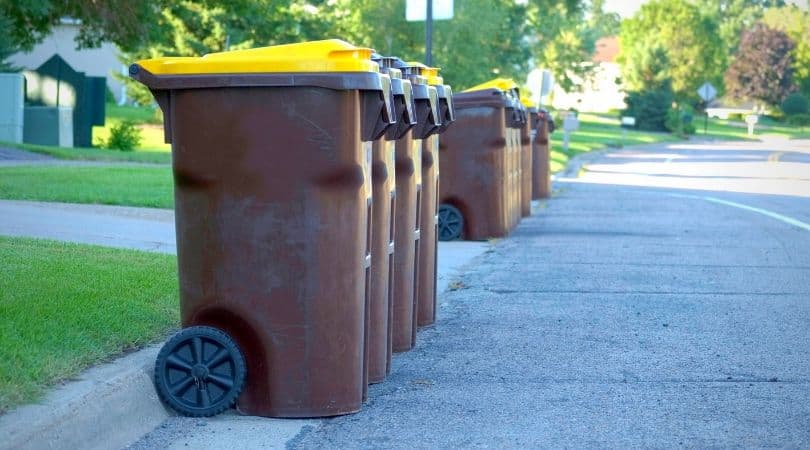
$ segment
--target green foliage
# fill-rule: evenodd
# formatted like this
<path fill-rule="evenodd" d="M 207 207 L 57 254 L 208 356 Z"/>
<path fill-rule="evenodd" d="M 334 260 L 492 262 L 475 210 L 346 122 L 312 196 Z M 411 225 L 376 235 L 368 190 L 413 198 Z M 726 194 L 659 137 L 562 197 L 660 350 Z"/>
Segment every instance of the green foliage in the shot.
<path fill-rule="evenodd" d="M 672 108 L 668 110 L 666 114 L 665 125 L 666 129 L 680 137 L 686 137 L 696 132 L 693 122 L 693 112 L 692 107 L 684 106 L 679 108 Z"/>
<path fill-rule="evenodd" d="M 810 126 L 810 114 L 806 113 L 802 113 L 800 114 L 795 114 L 788 117 L 788 123 L 793 126 L 799 126 L 803 131 L 804 127 Z"/>
<path fill-rule="evenodd" d="M 797 92 L 789 95 L 783 100 L 781 107 L 783 113 L 788 116 L 810 113 L 810 102 L 806 96 Z"/>
<path fill-rule="evenodd" d="M 618 36 L 621 28 L 621 18 L 617 13 L 605 12 L 604 7 L 605 0 L 592 0 L 590 11 L 591 17 L 588 24 L 591 29 L 597 38 L 613 36 Z"/>
<path fill-rule="evenodd" d="M 8 33 L 9 28 L 10 30 L 11 22 L 9 19 L 0 13 L 0 72 L 17 72 L 19 69 L 6 60 L 7 58 L 16 53 L 17 49 L 15 45 L 12 42 Z"/>
<path fill-rule="evenodd" d="M 652 89 L 643 91 L 629 92 L 626 99 L 627 107 L 621 115 L 635 117 L 637 129 L 649 131 L 667 131 L 667 118 L 673 102 L 674 95 L 668 82 L 663 82 L 661 86 L 656 89 Z"/>
<path fill-rule="evenodd" d="M 795 82 L 806 96 L 810 97 L 810 12 L 801 10 L 795 4 L 787 7 L 769 9 L 765 12 L 763 20 L 765 24 L 774 29 L 784 32 L 796 44 L 791 53 L 793 64 L 793 73 Z"/>
<path fill-rule="evenodd" d="M 736 54 L 742 32 L 752 27 L 756 22 L 760 20 L 767 9 L 777 7 L 784 6 L 785 2 L 781 0 L 702 0 L 702 4 L 705 12 L 714 19 L 718 26 L 718 35 L 726 47 L 726 54 L 731 55 Z"/>
<path fill-rule="evenodd" d="M 109 0 L 105 1 L 87 0 L 0 0 L 0 15 L 9 21 L 9 25 L 5 30 L 6 37 L 13 45 L 28 51 L 50 33 L 52 27 L 65 17 L 76 19 L 79 26 L 79 33 L 76 44 L 80 47 L 97 47 L 104 41 L 116 42 L 123 49 L 133 48 L 148 41 L 154 32 L 153 19 L 163 3 L 170 3 L 170 0 Z"/>
<path fill-rule="evenodd" d="M 725 80 L 729 96 L 738 99 L 749 99 L 763 102 L 769 105 L 779 105 L 784 98 L 796 88 L 793 82 L 793 63 L 791 53 L 796 44 L 783 32 L 772 29 L 759 22 L 749 30 L 743 33 L 736 59 L 729 67 L 725 75 Z"/>
<path fill-rule="evenodd" d="M 681 101 L 694 102 L 698 99 L 696 89 L 707 80 L 722 90 L 722 76 L 726 63 L 726 48 L 717 33 L 718 24 L 714 18 L 703 14 L 700 7 L 694 3 L 677 0 L 653 0 L 643 6 L 635 16 L 622 22 L 621 29 L 621 51 L 619 59 L 626 88 L 631 91 L 640 91 L 652 88 L 666 78 L 670 80 L 675 97 Z"/>
<path fill-rule="evenodd" d="M 104 148 L 126 151 L 131 151 L 140 146 L 142 139 L 141 131 L 132 121 L 126 120 L 116 124 L 111 127 L 108 139 L 103 144 Z"/>

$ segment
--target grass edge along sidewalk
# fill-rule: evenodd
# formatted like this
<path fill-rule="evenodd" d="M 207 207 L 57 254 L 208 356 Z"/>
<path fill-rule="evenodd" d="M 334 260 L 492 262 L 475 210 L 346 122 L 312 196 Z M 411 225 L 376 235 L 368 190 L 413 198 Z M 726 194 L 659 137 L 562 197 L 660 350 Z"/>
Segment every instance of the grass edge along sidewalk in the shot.
<path fill-rule="evenodd" d="M 36 401 L 53 385 L 71 378 L 92 365 L 109 360 L 126 352 L 160 340 L 179 325 L 178 296 L 176 258 L 171 255 L 35 239 L 0 237 L 0 318 L 0 405 L 0 414 L 20 404 Z"/>
<path fill-rule="evenodd" d="M 12 200 L 45 201 L 71 203 L 117 205 L 159 208 L 173 208 L 174 203 L 172 173 L 170 167 L 138 167 L 116 166 L 80 167 L 50 166 L 15 166 L 0 168 L 0 198 Z"/>
<path fill-rule="evenodd" d="M 0 141 L 0 147 L 12 148 L 50 156 L 58 159 L 67 160 L 110 162 L 132 162 L 152 164 L 167 164 L 171 163 L 171 153 L 158 151 L 125 151 L 95 148 L 72 148 L 27 144 L 13 143 Z"/>

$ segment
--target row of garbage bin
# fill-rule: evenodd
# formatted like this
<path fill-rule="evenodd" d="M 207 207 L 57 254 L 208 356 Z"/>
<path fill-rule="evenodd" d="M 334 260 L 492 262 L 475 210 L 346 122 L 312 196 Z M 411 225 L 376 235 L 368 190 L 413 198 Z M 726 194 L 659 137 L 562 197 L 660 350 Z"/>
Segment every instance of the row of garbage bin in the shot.
<path fill-rule="evenodd" d="M 275 417 L 308 417 L 340 415 L 358 411 L 367 396 L 368 384 L 382 382 L 390 372 L 392 353 L 408 351 L 415 345 L 417 328 L 433 324 L 436 317 L 437 243 L 440 238 L 481 239 L 506 235 L 529 210 L 530 197 L 548 195 L 547 156 L 544 176 L 527 168 L 542 155 L 531 151 L 531 124 L 538 114 L 521 106 L 517 85 L 502 78 L 455 95 L 435 68 L 387 57 L 336 39 L 210 54 L 197 58 L 156 58 L 132 64 L 129 75 L 149 87 L 164 114 L 165 139 L 172 144 L 182 330 L 163 345 L 156 362 L 155 385 L 162 400 L 182 415 L 212 416 L 235 404 L 245 414 Z"/>

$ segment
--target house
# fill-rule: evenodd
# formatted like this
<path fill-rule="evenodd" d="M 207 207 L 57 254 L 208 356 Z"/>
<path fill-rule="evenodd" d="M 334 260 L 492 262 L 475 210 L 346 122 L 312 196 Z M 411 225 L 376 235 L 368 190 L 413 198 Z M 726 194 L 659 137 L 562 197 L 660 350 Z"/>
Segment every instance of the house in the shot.
<path fill-rule="evenodd" d="M 29 52 L 20 52 L 8 57 L 9 62 L 18 67 L 31 70 L 35 69 L 56 54 L 60 55 L 72 68 L 89 76 L 97 76 L 106 77 L 108 87 L 118 102 L 126 96 L 123 84 L 112 76 L 114 72 L 126 74 L 127 67 L 118 60 L 119 51 L 114 44 L 107 42 L 103 43 L 99 48 L 76 50 L 77 44 L 75 39 L 79 31 L 78 22 L 72 19 L 62 19 L 58 25 L 54 27 L 51 34 Z"/>
<path fill-rule="evenodd" d="M 557 109 L 575 109 L 579 111 L 598 112 L 607 112 L 611 110 L 625 109 L 625 93 L 622 88 L 617 82 L 621 76 L 620 66 L 616 61 L 619 51 L 619 40 L 617 36 L 600 38 L 596 43 L 595 52 L 591 61 L 595 66 L 595 73 L 590 80 L 574 79 L 581 88 L 579 92 L 565 92 L 558 84 L 554 88 L 552 106 Z"/>

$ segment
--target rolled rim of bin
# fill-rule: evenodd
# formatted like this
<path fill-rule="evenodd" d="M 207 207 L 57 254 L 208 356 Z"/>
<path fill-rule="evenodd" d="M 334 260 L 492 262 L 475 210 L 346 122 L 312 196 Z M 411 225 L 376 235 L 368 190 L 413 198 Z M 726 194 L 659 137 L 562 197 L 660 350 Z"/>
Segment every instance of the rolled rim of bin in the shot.
<path fill-rule="evenodd" d="M 506 122 L 507 128 L 521 128 L 526 120 L 520 101 L 520 91 L 518 85 L 514 80 L 507 78 L 496 78 L 462 91 L 463 94 L 490 90 L 495 90 L 501 92 L 504 98 L 504 102 L 502 106 L 506 109 Z"/>
<path fill-rule="evenodd" d="M 425 66 L 421 68 L 423 73 L 427 78 L 428 84 L 436 88 L 439 101 L 439 111 L 441 123 L 437 130 L 434 130 L 433 134 L 442 134 L 455 120 L 455 111 L 452 99 L 453 95 L 451 86 L 444 83 L 444 78 L 438 75 L 441 69 L 437 67 L 429 67 Z"/>
<path fill-rule="evenodd" d="M 429 86 L 427 77 L 423 75 L 423 70 L 427 67 L 420 63 L 406 63 L 397 58 L 394 62 L 396 68 L 400 69 L 403 75 L 409 79 L 412 85 L 415 104 L 424 104 L 426 107 L 421 108 L 417 107 L 417 110 L 423 109 L 427 112 L 424 119 L 417 114 L 417 124 L 413 131 L 414 135 L 414 139 L 424 139 L 433 134 L 435 134 L 441 125 L 441 117 L 439 111 L 439 99 L 437 89 L 433 86 Z"/>
<path fill-rule="evenodd" d="M 171 115 L 165 113 L 170 107 L 167 96 L 169 90 L 248 87 L 317 87 L 338 90 L 375 91 L 377 96 L 363 95 L 362 99 L 364 116 L 361 121 L 361 139 L 369 142 L 379 138 L 396 124 L 391 98 L 391 80 L 388 75 L 379 73 L 379 65 L 371 59 L 372 49 L 356 47 L 342 40 L 329 40 L 208 54 L 201 57 L 167 57 L 139 61 L 129 66 L 129 75 L 151 89 L 167 118 Z M 170 142 L 169 126 L 165 126 L 167 142 Z"/>
<path fill-rule="evenodd" d="M 395 58 L 374 54 L 371 59 L 378 63 L 380 68 L 380 72 L 389 76 L 391 83 L 392 102 L 393 102 L 392 110 L 397 123 L 389 129 L 385 136 L 385 140 L 396 140 L 401 138 L 417 124 L 413 94 L 413 89 L 410 80 L 403 79 L 401 70 L 393 67 Z"/>

